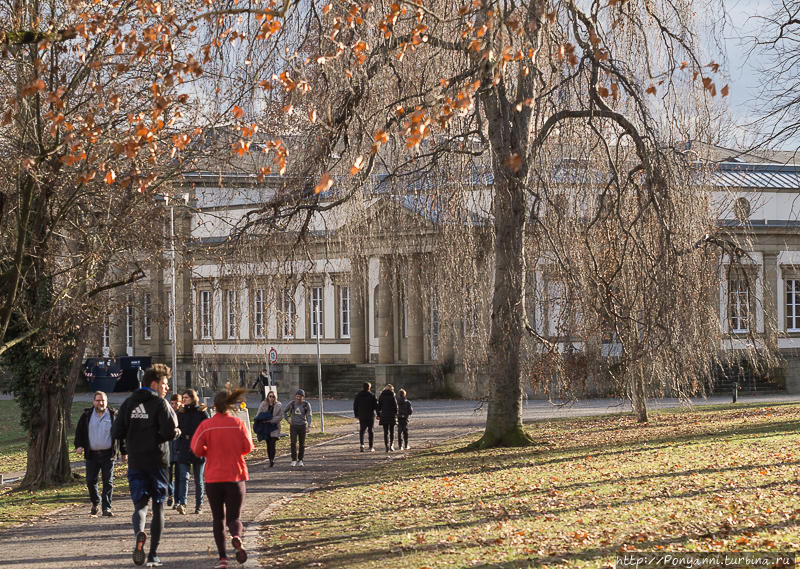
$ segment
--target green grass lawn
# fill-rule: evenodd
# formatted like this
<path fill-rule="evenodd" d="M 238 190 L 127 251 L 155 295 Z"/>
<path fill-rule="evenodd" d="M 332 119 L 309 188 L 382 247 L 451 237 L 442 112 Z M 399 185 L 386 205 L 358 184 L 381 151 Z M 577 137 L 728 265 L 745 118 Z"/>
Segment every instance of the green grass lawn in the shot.
<path fill-rule="evenodd" d="M 476 437 L 462 439 L 448 445 L 343 477 L 326 488 L 302 497 L 266 527 L 264 549 L 270 552 L 268 566 L 344 568 L 379 567 L 427 568 L 442 567 L 613 567 L 616 554 L 635 551 L 696 552 L 795 551 L 800 545 L 800 487 L 798 483 L 800 448 L 800 406 L 792 404 L 693 409 L 655 413 L 649 425 L 638 425 L 630 415 L 541 422 L 529 425 L 540 446 L 522 449 L 461 450 Z"/>

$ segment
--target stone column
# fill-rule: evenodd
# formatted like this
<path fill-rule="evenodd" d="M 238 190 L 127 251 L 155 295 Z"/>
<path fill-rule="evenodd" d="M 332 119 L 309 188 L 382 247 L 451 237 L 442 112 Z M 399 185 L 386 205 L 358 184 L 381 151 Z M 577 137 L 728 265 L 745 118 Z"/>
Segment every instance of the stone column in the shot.
<path fill-rule="evenodd" d="M 378 337 L 379 345 L 378 364 L 385 364 L 393 363 L 394 359 L 394 331 L 392 315 L 393 311 L 392 292 L 391 286 L 392 282 L 392 274 L 390 262 L 387 257 L 380 258 L 380 271 L 377 306 L 378 312 Z"/>
<path fill-rule="evenodd" d="M 420 281 L 420 276 L 419 257 L 413 256 L 410 262 L 408 284 L 407 288 L 408 312 L 408 364 L 422 364 L 424 360 L 423 312 Z"/>
<path fill-rule="evenodd" d="M 359 270 L 354 267 L 354 271 L 351 278 L 350 287 L 350 301 L 351 305 L 350 318 L 350 362 L 356 364 L 361 364 L 366 363 L 365 320 L 364 293 L 364 284 Z"/>

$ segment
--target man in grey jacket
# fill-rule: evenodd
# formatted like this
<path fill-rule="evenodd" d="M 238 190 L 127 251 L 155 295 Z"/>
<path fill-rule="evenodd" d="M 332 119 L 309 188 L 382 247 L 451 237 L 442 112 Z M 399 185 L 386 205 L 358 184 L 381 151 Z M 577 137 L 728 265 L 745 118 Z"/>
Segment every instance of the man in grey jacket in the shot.
<path fill-rule="evenodd" d="M 305 394 L 304 390 L 300 389 L 296 393 L 295 400 L 289 403 L 284 412 L 284 418 L 289 422 L 290 426 L 291 455 L 292 459 L 291 466 L 304 466 L 303 460 L 304 456 L 306 435 L 310 430 L 312 423 L 312 412 L 310 404 L 304 400 Z M 299 441 L 299 452 L 297 447 Z"/>

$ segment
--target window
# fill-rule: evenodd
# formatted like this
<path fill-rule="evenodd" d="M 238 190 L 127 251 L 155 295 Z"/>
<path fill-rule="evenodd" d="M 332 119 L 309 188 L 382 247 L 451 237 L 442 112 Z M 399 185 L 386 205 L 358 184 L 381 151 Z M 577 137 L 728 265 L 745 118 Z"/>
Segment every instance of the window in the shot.
<path fill-rule="evenodd" d="M 733 209 L 734 215 L 737 220 L 741 223 L 745 223 L 749 219 L 751 211 L 751 207 L 749 202 L 745 197 L 740 197 L 734 202 Z"/>
<path fill-rule="evenodd" d="M 463 331 L 464 337 L 473 337 L 477 335 L 478 325 L 479 320 L 476 293 L 474 286 L 469 286 L 465 291 L 465 299 L 463 323 Z"/>
<path fill-rule="evenodd" d="M 295 331 L 294 327 L 295 321 L 295 314 L 296 310 L 293 296 L 289 291 L 285 290 L 282 293 L 282 337 L 285 339 L 290 339 L 294 338 Z"/>
<path fill-rule="evenodd" d="M 143 296 L 143 334 L 145 340 L 149 340 L 152 338 L 151 315 L 151 294 L 146 292 Z"/>
<path fill-rule="evenodd" d="M 126 295 L 126 349 L 128 355 L 133 355 L 133 343 L 134 325 L 133 323 L 134 319 L 133 304 L 132 306 L 130 295 Z"/>
<path fill-rule="evenodd" d="M 746 278 L 734 278 L 729 281 L 729 302 L 728 313 L 731 332 L 736 333 L 743 333 L 749 331 L 749 305 L 750 297 L 748 284 Z"/>
<path fill-rule="evenodd" d="M 311 334 L 310 338 L 322 338 L 324 335 L 322 324 L 323 311 L 322 300 L 323 288 L 320 286 L 311 287 L 311 301 L 310 306 L 311 314 L 310 316 L 311 326 L 310 330 Z"/>
<path fill-rule="evenodd" d="M 787 331 L 800 331 L 800 278 L 786 279 L 786 301 Z"/>
<path fill-rule="evenodd" d="M 211 290 L 204 290 L 200 292 L 200 327 L 201 339 L 210 339 L 212 335 L 211 308 Z"/>
<path fill-rule="evenodd" d="M 238 291 L 236 290 L 230 289 L 226 291 L 227 321 L 227 339 L 234 339 L 238 337 Z"/>
<path fill-rule="evenodd" d="M 255 338 L 262 339 L 266 337 L 265 314 L 265 293 L 264 289 L 254 289 L 253 322 L 253 333 Z"/>
<path fill-rule="evenodd" d="M 341 338 L 350 338 L 350 286 L 341 286 L 339 289 L 340 309 L 339 313 L 340 335 Z"/>

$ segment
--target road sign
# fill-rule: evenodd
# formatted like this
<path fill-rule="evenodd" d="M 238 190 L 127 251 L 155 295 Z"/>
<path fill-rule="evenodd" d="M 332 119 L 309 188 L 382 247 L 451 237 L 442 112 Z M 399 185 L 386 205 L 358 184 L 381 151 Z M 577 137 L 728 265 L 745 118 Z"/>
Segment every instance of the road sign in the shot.
<path fill-rule="evenodd" d="M 277 361 L 277 351 L 273 348 L 271 348 L 269 352 L 269 362 L 274 365 Z"/>

